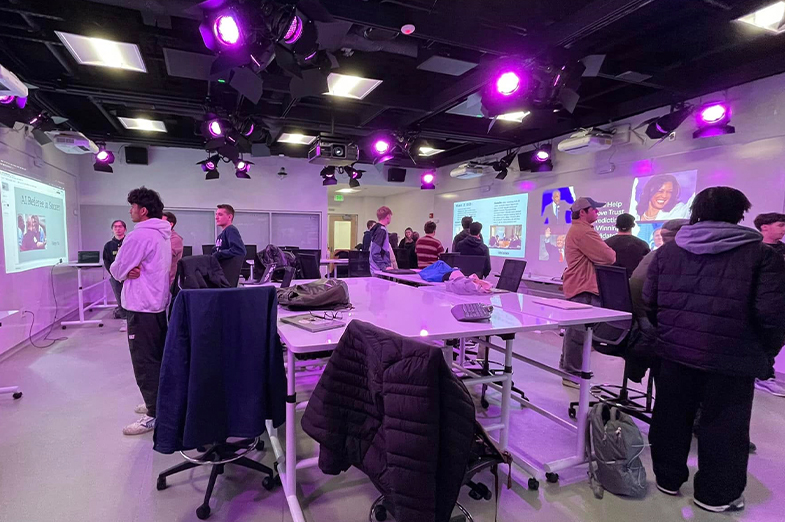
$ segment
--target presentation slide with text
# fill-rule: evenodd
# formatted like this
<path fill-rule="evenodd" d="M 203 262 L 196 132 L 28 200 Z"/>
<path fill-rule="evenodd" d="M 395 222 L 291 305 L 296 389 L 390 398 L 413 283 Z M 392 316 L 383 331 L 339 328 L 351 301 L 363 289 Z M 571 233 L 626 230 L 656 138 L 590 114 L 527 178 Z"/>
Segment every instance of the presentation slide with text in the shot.
<path fill-rule="evenodd" d="M 461 221 L 463 217 L 468 216 L 483 224 L 482 233 L 483 242 L 489 247 L 490 256 L 518 258 L 525 258 L 526 230 L 526 225 L 528 205 L 528 193 L 510 195 L 459 202 L 454 203 L 453 228 L 453 233 L 457 234 L 462 230 Z"/>

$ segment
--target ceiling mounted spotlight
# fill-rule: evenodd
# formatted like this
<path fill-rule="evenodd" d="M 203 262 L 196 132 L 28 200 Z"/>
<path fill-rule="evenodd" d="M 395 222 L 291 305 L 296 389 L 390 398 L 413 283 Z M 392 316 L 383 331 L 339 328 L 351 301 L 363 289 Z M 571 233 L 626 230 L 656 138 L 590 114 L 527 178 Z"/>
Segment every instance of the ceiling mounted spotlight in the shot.
<path fill-rule="evenodd" d="M 27 97 L 21 97 L 10 95 L 4 95 L 0 97 L 0 105 L 15 106 L 20 109 L 24 109 L 26 105 L 27 101 Z"/>
<path fill-rule="evenodd" d="M 281 167 L 277 174 L 280 179 L 282 180 L 286 178 L 288 174 L 287 173 L 285 167 Z"/>
<path fill-rule="evenodd" d="M 510 96 L 520 88 L 522 80 L 518 73 L 514 71 L 506 71 L 499 75 L 495 82 L 497 92 L 504 96 Z"/>
<path fill-rule="evenodd" d="M 549 172 L 553 170 L 552 155 L 552 144 L 547 144 L 538 147 L 531 151 L 525 152 L 518 155 L 518 160 L 519 170 L 523 172 L 527 171 L 536 172 Z"/>
<path fill-rule="evenodd" d="M 242 158 L 238 160 L 234 161 L 236 171 L 235 173 L 237 178 L 244 179 L 252 179 L 248 173 L 253 162 L 243 160 Z"/>
<path fill-rule="evenodd" d="M 323 179 L 323 186 L 335 185 L 337 184 L 337 180 L 335 176 L 336 167 L 332 165 L 328 165 L 321 170 L 320 175 Z"/>
<path fill-rule="evenodd" d="M 730 125 L 731 114 L 731 110 L 728 104 L 720 102 L 714 102 L 700 107 L 697 111 L 696 117 L 698 128 L 693 134 L 693 138 L 701 138 L 735 133 L 735 127 Z"/>
<path fill-rule="evenodd" d="M 422 175 L 421 180 L 421 190 L 431 190 L 435 189 L 435 176 L 433 172 L 427 172 Z"/>
<path fill-rule="evenodd" d="M 648 137 L 652 139 L 661 139 L 670 135 L 689 117 L 693 110 L 691 106 L 684 106 L 674 110 L 669 114 L 643 122 L 647 125 L 645 132 Z"/>
<path fill-rule="evenodd" d="M 218 17 L 215 22 L 213 28 L 213 32 L 220 43 L 227 46 L 234 46 L 241 42 L 241 32 L 237 21 L 234 14 L 230 13 Z"/>
<path fill-rule="evenodd" d="M 378 135 L 373 139 L 371 147 L 371 152 L 374 158 L 373 163 L 375 165 L 383 163 L 391 159 L 395 156 L 395 151 L 397 147 L 397 143 L 394 136 L 385 134 L 386 135 Z"/>
<path fill-rule="evenodd" d="M 98 172 L 113 173 L 113 170 L 111 166 L 114 162 L 115 158 L 113 153 L 106 149 L 105 145 L 101 144 L 99 147 L 99 152 L 95 154 L 94 170 Z"/>
<path fill-rule="evenodd" d="M 206 174 L 205 179 L 208 180 L 214 179 L 218 179 L 219 177 L 218 165 L 221 159 L 220 155 L 216 154 L 211 156 L 204 160 L 197 162 L 197 165 L 200 165 L 202 169 Z"/>

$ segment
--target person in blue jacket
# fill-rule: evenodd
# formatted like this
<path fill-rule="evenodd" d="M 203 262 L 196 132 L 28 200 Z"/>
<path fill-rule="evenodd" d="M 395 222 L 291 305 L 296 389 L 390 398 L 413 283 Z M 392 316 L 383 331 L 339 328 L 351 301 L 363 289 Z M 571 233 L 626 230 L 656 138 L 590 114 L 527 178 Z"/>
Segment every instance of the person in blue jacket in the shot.
<path fill-rule="evenodd" d="M 215 216 L 216 225 L 222 229 L 216 241 L 212 254 L 220 261 L 228 259 L 232 257 L 246 255 L 246 249 L 238 229 L 232 224 L 235 213 L 234 209 L 231 205 L 225 204 L 217 205 Z"/>

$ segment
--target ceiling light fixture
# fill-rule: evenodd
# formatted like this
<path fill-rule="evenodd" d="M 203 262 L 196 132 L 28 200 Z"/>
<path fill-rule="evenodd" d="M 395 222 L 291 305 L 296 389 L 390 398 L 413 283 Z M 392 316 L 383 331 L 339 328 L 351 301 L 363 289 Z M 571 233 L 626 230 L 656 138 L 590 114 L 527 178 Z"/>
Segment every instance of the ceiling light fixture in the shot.
<path fill-rule="evenodd" d="M 241 34 L 237 21 L 234 16 L 230 14 L 218 16 L 215 22 L 213 30 L 216 37 L 222 44 L 229 46 L 240 44 Z"/>
<path fill-rule="evenodd" d="M 114 155 L 111 151 L 107 150 L 105 144 L 99 144 L 99 152 L 95 154 L 94 170 L 98 172 L 113 173 L 112 165 L 115 159 Z"/>
<path fill-rule="evenodd" d="M 382 80 L 369 79 L 355 76 L 346 75 L 335 73 L 330 73 L 327 79 L 328 87 L 328 92 L 324 94 L 341 97 L 345 97 L 362 100 L 371 92 L 382 83 Z"/>
<path fill-rule="evenodd" d="M 518 165 L 521 172 L 527 171 L 536 172 L 549 172 L 553 170 L 552 153 L 552 144 L 546 144 L 536 148 L 531 151 L 519 154 L 518 157 Z"/>
<path fill-rule="evenodd" d="M 295 15 L 292 19 L 288 29 L 283 38 L 284 43 L 291 45 L 298 41 L 302 35 L 303 31 L 303 24 L 302 20 L 299 16 Z"/>
<path fill-rule="evenodd" d="M 353 188 L 341 188 L 343 189 L 338 189 L 336 192 L 344 194 L 349 194 L 359 192 Z"/>
<path fill-rule="evenodd" d="M 133 130 L 153 132 L 161 132 L 166 133 L 167 131 L 166 127 L 163 121 L 146 119 L 147 118 L 139 118 L 117 117 L 126 130 Z"/>
<path fill-rule="evenodd" d="M 248 173 L 253 162 L 242 160 L 244 159 L 239 159 L 234 162 L 235 167 L 236 171 L 235 173 L 237 178 L 246 179 L 251 179 Z"/>
<path fill-rule="evenodd" d="M 276 142 L 281 143 L 296 144 L 305 145 L 309 145 L 316 140 L 317 136 L 310 136 L 297 133 L 282 133 Z"/>
<path fill-rule="evenodd" d="M 438 149 L 427 146 L 421 146 L 418 150 L 418 156 L 428 157 L 444 152 L 444 149 Z"/>
<path fill-rule="evenodd" d="M 433 172 L 427 172 L 422 175 L 421 180 L 421 190 L 432 190 L 436 188 L 434 184 L 435 180 L 435 176 Z"/>
<path fill-rule="evenodd" d="M 413 24 L 406 24 L 401 27 L 401 33 L 405 35 L 410 35 L 414 33 L 416 28 Z"/>
<path fill-rule="evenodd" d="M 205 179 L 208 180 L 214 179 L 218 179 L 219 177 L 218 165 L 221 159 L 220 155 L 216 154 L 196 163 L 202 167 L 202 171 L 206 173 Z"/>
<path fill-rule="evenodd" d="M 513 112 L 505 114 L 500 115 L 495 118 L 497 120 L 513 122 L 521 123 L 524 118 L 531 114 L 529 111 L 516 111 L 518 112 Z"/>
<path fill-rule="evenodd" d="M 701 138 L 735 133 L 735 127 L 730 125 L 731 114 L 731 110 L 728 104 L 720 102 L 715 102 L 704 105 L 697 110 L 696 120 L 698 128 L 693 134 L 693 138 Z"/>
<path fill-rule="evenodd" d="M 652 139 L 661 139 L 666 137 L 675 132 L 678 127 L 689 117 L 693 110 L 691 106 L 684 106 L 678 109 L 673 110 L 668 114 L 660 117 L 651 119 L 643 123 L 647 125 L 645 132 L 648 137 Z"/>
<path fill-rule="evenodd" d="M 515 71 L 506 71 L 499 75 L 495 83 L 497 92 L 504 96 L 507 96 L 511 95 L 519 89 L 521 85 L 521 78 Z"/>
<path fill-rule="evenodd" d="M 55 33 L 77 62 L 84 65 L 107 67 L 146 73 L 146 69 L 141 54 L 137 45 L 129 43 L 117 42 L 100 38 L 90 37 L 57 31 Z"/>
<path fill-rule="evenodd" d="M 780 33 L 785 31 L 785 2 L 779 1 L 774 3 L 742 17 L 738 19 L 738 21 L 776 33 Z"/>

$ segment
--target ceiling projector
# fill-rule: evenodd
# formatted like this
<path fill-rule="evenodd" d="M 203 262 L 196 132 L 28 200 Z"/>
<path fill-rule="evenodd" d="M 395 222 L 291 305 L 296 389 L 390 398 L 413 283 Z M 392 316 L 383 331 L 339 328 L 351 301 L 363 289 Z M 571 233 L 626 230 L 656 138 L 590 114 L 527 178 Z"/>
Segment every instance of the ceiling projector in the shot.
<path fill-rule="evenodd" d="M 450 177 L 461 179 L 470 179 L 480 177 L 485 174 L 484 166 L 473 163 L 468 163 L 462 164 L 450 171 Z"/>
<path fill-rule="evenodd" d="M 557 147 L 559 151 L 571 154 L 580 154 L 597 152 L 610 148 L 613 142 L 613 135 L 609 133 L 588 129 L 574 134 L 559 143 Z"/>
<path fill-rule="evenodd" d="M 16 75 L 1 65 L 0 66 L 0 96 L 14 96 L 24 98 L 28 96 L 28 88 Z"/>
<path fill-rule="evenodd" d="M 99 148 L 95 143 L 79 132 L 63 131 L 46 132 L 56 148 L 65 153 L 70 154 L 95 154 L 99 152 Z"/>

